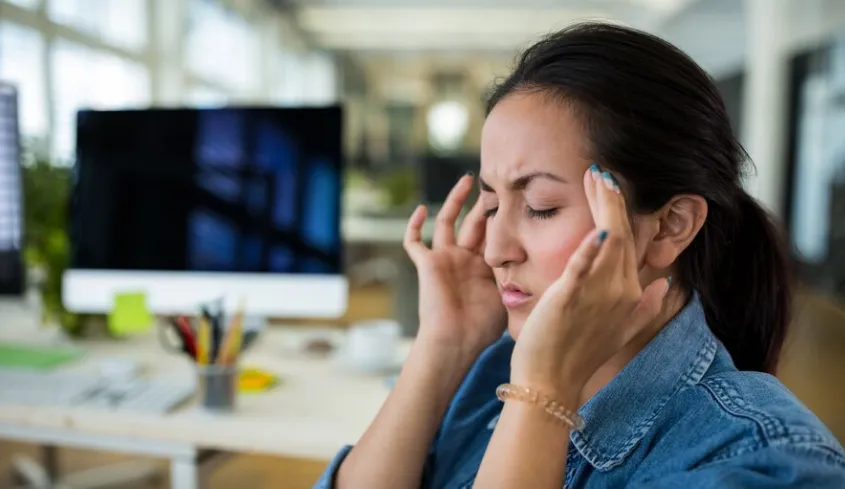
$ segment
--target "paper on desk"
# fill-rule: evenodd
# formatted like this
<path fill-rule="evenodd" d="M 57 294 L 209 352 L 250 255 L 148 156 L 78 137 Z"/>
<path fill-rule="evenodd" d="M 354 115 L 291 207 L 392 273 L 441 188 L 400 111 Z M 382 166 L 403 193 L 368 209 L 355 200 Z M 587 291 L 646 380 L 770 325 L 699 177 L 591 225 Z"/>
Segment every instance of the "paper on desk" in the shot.
<path fill-rule="evenodd" d="M 142 292 L 124 292 L 115 294 L 112 309 L 108 316 L 108 326 L 111 333 L 118 335 L 123 335 L 148 331 L 155 320 L 151 314 L 147 305 L 146 293 Z"/>

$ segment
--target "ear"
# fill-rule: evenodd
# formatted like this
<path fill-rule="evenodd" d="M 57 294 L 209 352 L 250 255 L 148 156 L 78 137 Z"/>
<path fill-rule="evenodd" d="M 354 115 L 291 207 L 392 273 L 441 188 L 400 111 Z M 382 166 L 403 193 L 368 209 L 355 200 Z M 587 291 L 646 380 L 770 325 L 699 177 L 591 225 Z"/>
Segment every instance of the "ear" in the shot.
<path fill-rule="evenodd" d="M 669 268 L 683 251 L 689 246 L 702 227 L 707 217 L 708 207 L 706 200 L 702 197 L 697 195 L 676 195 L 652 216 L 652 221 L 655 225 L 655 230 L 650 241 L 646 244 L 643 259 L 645 265 L 656 270 L 664 270 Z"/>

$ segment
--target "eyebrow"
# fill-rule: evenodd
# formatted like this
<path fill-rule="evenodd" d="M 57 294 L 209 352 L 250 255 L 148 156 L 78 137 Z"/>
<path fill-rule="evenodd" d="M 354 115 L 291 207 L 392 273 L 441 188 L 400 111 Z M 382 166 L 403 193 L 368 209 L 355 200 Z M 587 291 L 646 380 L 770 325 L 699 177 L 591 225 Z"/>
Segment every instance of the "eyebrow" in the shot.
<path fill-rule="evenodd" d="M 513 191 L 519 191 L 523 190 L 534 180 L 539 178 L 546 179 L 561 183 L 568 183 L 565 179 L 552 173 L 539 171 L 540 172 L 533 172 L 519 177 L 512 181 L 509 188 Z M 485 192 L 494 192 L 494 189 L 479 176 L 479 185 L 481 190 Z"/>

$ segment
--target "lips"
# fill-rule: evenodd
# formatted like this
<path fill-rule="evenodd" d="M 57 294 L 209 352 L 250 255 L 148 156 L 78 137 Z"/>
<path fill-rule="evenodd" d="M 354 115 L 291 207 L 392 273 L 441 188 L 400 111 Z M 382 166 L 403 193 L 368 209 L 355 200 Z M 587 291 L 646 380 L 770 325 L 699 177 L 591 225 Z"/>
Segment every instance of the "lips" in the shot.
<path fill-rule="evenodd" d="M 528 302 L 531 296 L 532 295 L 524 291 L 516 284 L 507 283 L 502 286 L 501 293 L 502 302 L 505 307 L 509 309 L 517 308 Z"/>

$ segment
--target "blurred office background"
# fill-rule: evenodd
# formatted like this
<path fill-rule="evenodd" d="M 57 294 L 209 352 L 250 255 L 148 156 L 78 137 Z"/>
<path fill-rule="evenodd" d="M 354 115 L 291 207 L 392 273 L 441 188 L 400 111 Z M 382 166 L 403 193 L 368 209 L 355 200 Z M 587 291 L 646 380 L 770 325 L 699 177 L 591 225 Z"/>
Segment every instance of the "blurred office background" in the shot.
<path fill-rule="evenodd" d="M 758 174 L 749 178 L 747 187 L 786 223 L 804 284 L 796 325 L 780 376 L 841 438 L 845 440 L 845 392 L 840 385 L 845 366 L 845 154 L 845 2 L 838 0 L 39 0 L 0 0 L 0 80 L 13 82 L 20 90 L 20 119 L 28 181 L 36 187 L 61 184 L 74 156 L 76 110 L 83 108 L 168 107 L 215 107 L 229 105 L 319 106 L 340 103 L 344 108 L 346 270 L 351 283 L 349 313 L 338 324 L 374 317 L 397 317 L 408 335 L 413 334 L 416 305 L 415 275 L 399 244 L 410 209 L 420 201 L 436 207 L 459 174 L 477 167 L 485 91 L 496 77 L 506 75 L 518 50 L 547 32 L 581 19 L 611 19 L 656 33 L 684 49 L 712 75 L 722 91 L 736 130 L 757 165 Z M 309 487 L 325 461 L 296 462 L 246 457 L 224 468 L 212 486 Z M 72 452 L 64 459 L 71 466 L 97 463 L 98 455 Z M 7 452 L 0 441 L 0 475 Z"/>

